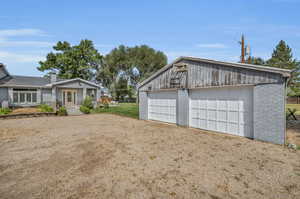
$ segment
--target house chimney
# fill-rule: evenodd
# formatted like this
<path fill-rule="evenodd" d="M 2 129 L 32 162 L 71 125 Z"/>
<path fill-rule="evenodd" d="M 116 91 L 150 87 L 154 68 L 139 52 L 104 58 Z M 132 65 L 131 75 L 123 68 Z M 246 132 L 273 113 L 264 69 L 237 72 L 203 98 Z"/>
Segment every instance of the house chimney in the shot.
<path fill-rule="evenodd" d="M 50 74 L 50 82 L 53 83 L 57 81 L 57 75 L 55 74 Z"/>

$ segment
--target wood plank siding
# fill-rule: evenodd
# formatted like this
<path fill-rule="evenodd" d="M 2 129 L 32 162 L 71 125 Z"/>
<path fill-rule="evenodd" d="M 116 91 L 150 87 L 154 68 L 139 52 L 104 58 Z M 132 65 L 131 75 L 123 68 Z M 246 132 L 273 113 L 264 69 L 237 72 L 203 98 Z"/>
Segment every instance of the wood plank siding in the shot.
<path fill-rule="evenodd" d="M 183 60 L 179 62 L 187 65 L 187 71 L 183 72 L 176 72 L 175 67 L 171 67 L 159 74 L 151 80 L 146 83 L 139 88 L 140 91 L 155 91 L 163 89 L 167 89 L 186 88 L 190 89 L 208 87 L 230 86 L 241 85 L 252 85 L 270 83 L 283 83 L 284 79 L 281 74 L 269 72 L 253 70 L 254 69 L 241 68 L 218 64 L 187 60 Z"/>

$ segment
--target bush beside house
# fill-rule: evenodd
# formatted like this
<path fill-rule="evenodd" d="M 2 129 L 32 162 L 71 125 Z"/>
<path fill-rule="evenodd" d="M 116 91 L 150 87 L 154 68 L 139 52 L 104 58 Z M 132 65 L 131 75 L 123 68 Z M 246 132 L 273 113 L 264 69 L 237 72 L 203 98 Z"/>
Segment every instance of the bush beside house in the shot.
<path fill-rule="evenodd" d="M 93 105 L 92 98 L 88 96 L 84 99 L 84 100 L 81 106 L 80 107 L 80 111 L 86 114 L 89 114 L 93 108 L 94 107 Z"/>
<path fill-rule="evenodd" d="M 54 112 L 54 109 L 50 106 L 46 104 L 42 104 L 37 107 L 39 108 L 41 112 Z"/>
<path fill-rule="evenodd" d="M 60 107 L 57 111 L 57 115 L 60 116 L 66 116 L 67 115 L 67 111 L 65 107 Z"/>

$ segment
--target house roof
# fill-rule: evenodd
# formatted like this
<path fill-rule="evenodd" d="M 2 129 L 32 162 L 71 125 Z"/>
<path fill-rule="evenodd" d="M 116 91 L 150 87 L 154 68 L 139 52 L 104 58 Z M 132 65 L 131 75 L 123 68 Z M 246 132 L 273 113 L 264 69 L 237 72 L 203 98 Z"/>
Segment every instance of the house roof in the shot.
<path fill-rule="evenodd" d="M 4 64 L 0 63 L 0 69 L 2 69 L 2 72 L 3 70 L 6 75 L 5 77 L 1 77 L 0 79 L 2 79 L 6 77 L 6 76 L 10 76 L 10 75 L 6 68 Z"/>
<path fill-rule="evenodd" d="M 6 75 L 1 77 L 0 80 L 0 87 L 26 87 L 30 88 L 49 87 L 65 84 L 68 83 L 75 81 L 80 81 L 91 86 L 97 87 L 99 88 L 103 88 L 103 87 L 93 82 L 81 79 L 82 78 L 66 79 L 57 78 L 55 83 L 51 83 L 50 77 L 44 77 L 28 76 L 10 75 L 3 64 L 1 62 L 0 65 L 0 69 L 2 69 Z"/>
<path fill-rule="evenodd" d="M 160 69 L 148 78 L 140 83 L 138 84 L 138 88 L 144 85 L 150 81 L 155 78 L 160 74 L 172 67 L 175 64 L 181 61 L 185 61 L 183 60 L 189 61 L 193 61 L 198 62 L 215 64 L 225 66 L 240 68 L 254 70 L 263 72 L 267 72 L 280 74 L 285 77 L 290 77 L 290 72 L 291 74 L 292 70 L 283 69 L 272 67 L 257 65 L 248 64 L 240 63 L 236 63 L 219 61 L 208 59 L 199 58 L 193 57 L 189 57 L 183 56 L 176 59 L 176 60 Z"/>
<path fill-rule="evenodd" d="M 85 83 L 89 85 L 101 88 L 101 86 L 90 81 L 84 80 L 80 78 L 75 78 L 73 79 L 68 79 L 59 81 L 52 83 L 50 83 L 45 86 L 47 86 L 51 87 L 55 85 L 59 85 L 75 81 L 80 81 Z"/>
<path fill-rule="evenodd" d="M 45 86 L 45 85 L 50 83 L 50 79 L 49 78 L 41 77 L 23 76 L 20 76 L 12 75 L 4 79 L 0 82 L 0 86 L 3 87 L 17 86 L 24 87 L 41 87 Z"/>

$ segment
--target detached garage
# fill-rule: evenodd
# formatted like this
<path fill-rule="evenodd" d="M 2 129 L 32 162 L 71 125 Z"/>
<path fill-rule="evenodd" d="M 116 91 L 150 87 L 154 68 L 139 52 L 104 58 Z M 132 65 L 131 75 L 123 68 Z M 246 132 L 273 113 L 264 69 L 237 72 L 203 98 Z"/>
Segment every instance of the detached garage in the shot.
<path fill-rule="evenodd" d="M 290 71 L 281 69 L 263 66 L 235 63 L 230 63 L 204 59 L 189 57 L 181 57 L 164 67 L 147 79 L 139 84 L 139 101 L 140 119 L 161 121 L 170 123 L 223 133 L 226 133 L 280 144 L 284 144 L 285 140 L 285 88 L 286 82 L 290 75 Z"/>

